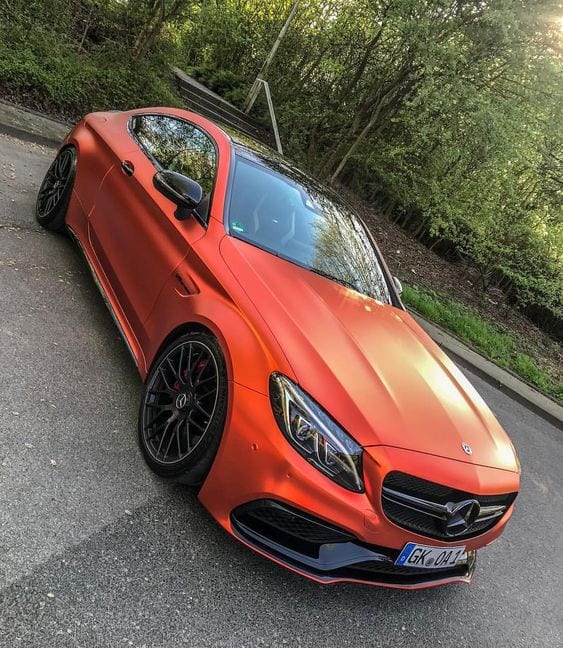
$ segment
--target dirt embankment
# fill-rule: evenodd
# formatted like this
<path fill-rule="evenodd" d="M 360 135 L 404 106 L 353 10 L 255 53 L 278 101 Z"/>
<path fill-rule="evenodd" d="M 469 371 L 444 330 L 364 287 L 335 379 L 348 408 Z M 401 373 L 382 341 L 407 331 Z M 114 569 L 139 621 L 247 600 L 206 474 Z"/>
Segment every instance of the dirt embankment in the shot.
<path fill-rule="evenodd" d="M 563 377 L 563 347 L 547 335 L 520 312 L 499 300 L 496 296 L 485 293 L 478 282 L 476 272 L 461 267 L 445 260 L 420 243 L 401 228 L 365 206 L 360 209 L 362 216 L 371 229 L 392 272 L 404 282 L 446 294 L 476 311 L 485 318 L 492 321 L 514 333 L 523 351 L 535 357 L 542 366 L 561 380 Z"/>

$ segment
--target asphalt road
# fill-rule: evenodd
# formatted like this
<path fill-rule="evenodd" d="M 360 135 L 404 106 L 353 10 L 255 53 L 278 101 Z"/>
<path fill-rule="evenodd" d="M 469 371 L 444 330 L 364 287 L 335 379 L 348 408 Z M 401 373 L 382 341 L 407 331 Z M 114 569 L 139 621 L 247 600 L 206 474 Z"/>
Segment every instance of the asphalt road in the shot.
<path fill-rule="evenodd" d="M 54 151 L 0 135 L 0 646 L 106 646 L 173 647 L 182 646 L 368 646 L 543 647 L 563 646 L 563 433 L 472 374 L 468 375 L 512 436 L 523 464 L 523 487 L 512 522 L 501 539 L 479 553 L 477 577 L 472 586 L 456 585 L 414 593 L 345 584 L 323 587 L 303 579 L 250 552 L 224 533 L 201 507 L 190 491 L 158 481 L 146 468 L 136 444 L 136 418 L 140 384 L 135 368 L 79 255 L 67 238 L 42 232 L 32 218 L 35 193 Z"/>

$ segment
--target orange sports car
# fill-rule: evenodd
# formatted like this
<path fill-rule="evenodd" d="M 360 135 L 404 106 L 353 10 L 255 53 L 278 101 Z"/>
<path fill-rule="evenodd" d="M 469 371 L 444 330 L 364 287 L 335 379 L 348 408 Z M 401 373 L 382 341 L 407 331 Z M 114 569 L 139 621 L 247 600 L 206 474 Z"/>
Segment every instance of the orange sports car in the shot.
<path fill-rule="evenodd" d="M 406 588 L 424 587 L 472 579 L 477 550 L 498 538 L 510 517 L 519 487 L 520 467 L 511 441 L 466 378 L 407 313 L 399 299 L 400 285 L 390 274 L 368 229 L 337 194 L 297 169 L 275 152 L 193 113 L 172 108 L 149 108 L 125 112 L 92 113 L 77 124 L 66 138 L 40 187 L 36 210 L 38 223 L 51 230 L 68 230 L 81 249 L 145 383 L 138 421 L 139 443 L 148 465 L 159 475 L 197 486 L 201 502 L 226 530 L 255 551 L 296 572 L 323 583 L 350 581 Z"/>

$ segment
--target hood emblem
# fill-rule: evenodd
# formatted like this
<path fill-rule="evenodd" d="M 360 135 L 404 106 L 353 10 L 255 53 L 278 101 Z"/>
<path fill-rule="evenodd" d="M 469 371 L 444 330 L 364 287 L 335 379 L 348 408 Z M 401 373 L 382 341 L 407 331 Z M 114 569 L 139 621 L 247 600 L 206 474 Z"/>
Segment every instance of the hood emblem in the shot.
<path fill-rule="evenodd" d="M 462 448 L 467 455 L 472 455 L 472 449 L 470 445 L 468 443 L 464 442 L 460 445 L 462 445 Z"/>

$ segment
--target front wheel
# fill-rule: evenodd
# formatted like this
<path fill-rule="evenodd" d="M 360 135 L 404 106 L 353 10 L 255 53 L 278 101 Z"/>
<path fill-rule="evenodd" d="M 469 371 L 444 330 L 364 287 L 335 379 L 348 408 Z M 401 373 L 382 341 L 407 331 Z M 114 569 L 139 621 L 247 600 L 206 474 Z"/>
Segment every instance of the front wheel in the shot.
<path fill-rule="evenodd" d="M 210 468 L 222 438 L 227 406 L 227 377 L 225 361 L 218 342 L 212 335 L 202 332 L 194 332 L 180 336 L 164 349 L 154 363 L 147 378 L 140 407 L 138 427 L 140 445 L 146 461 L 153 471 L 162 477 L 177 478 L 190 485 L 198 485 L 202 483 Z"/>
<path fill-rule="evenodd" d="M 76 152 L 73 146 L 67 146 L 60 150 L 47 172 L 43 180 L 38 193 L 35 213 L 37 221 L 41 226 L 53 231 L 60 231 L 65 227 L 66 212 L 73 188 L 76 166 Z"/>

